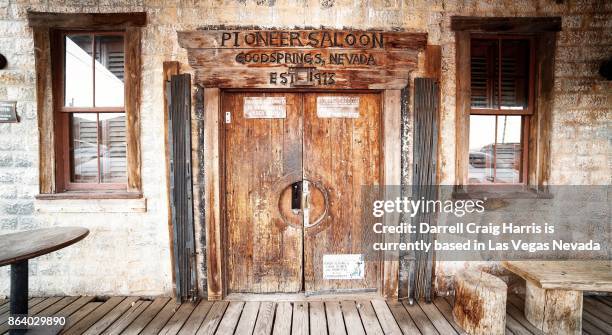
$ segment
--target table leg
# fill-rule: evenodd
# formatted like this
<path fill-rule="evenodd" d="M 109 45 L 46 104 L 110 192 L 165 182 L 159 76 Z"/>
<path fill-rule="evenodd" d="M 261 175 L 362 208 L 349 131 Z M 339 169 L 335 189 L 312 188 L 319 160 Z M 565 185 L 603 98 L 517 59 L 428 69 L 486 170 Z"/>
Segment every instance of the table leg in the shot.
<path fill-rule="evenodd" d="M 545 334 L 582 334 L 582 314 L 583 296 L 582 291 L 547 289 L 543 289 L 528 280 L 527 279 L 525 306 L 525 318 Z"/>
<path fill-rule="evenodd" d="M 28 259 L 14 264 L 11 264 L 11 278 L 10 301 L 10 315 L 28 315 Z M 27 329 L 14 329 L 9 331 L 11 335 L 16 334 L 24 334 Z"/>

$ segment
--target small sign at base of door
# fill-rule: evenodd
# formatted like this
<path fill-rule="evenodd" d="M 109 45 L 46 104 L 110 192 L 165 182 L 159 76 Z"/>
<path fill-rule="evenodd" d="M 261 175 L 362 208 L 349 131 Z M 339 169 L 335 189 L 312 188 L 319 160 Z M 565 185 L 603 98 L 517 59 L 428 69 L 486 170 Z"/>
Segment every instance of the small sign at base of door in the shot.
<path fill-rule="evenodd" d="M 244 118 L 249 119 L 271 119 L 286 118 L 286 101 L 285 97 L 244 97 Z"/>
<path fill-rule="evenodd" d="M 329 254 L 323 256 L 323 278 L 327 280 L 349 280 L 364 279 L 365 267 L 364 256 L 361 254 Z"/>
<path fill-rule="evenodd" d="M 319 96 L 317 99 L 317 117 L 322 118 L 359 118 L 359 96 Z"/>

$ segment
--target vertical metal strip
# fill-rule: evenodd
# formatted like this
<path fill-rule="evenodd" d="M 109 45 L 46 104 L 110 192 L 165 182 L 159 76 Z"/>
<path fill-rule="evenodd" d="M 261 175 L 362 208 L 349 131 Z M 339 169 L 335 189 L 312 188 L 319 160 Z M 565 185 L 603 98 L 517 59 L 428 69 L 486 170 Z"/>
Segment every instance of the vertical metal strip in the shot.
<path fill-rule="evenodd" d="M 413 200 L 436 200 L 438 196 L 437 191 L 437 157 L 438 135 L 438 83 L 433 78 L 415 78 L 414 116 L 413 164 L 412 195 Z M 427 302 L 431 301 L 432 294 L 433 276 L 434 252 L 417 251 L 414 256 L 413 265 L 409 270 L 408 295 L 410 299 L 418 300 L 423 297 Z M 432 225 L 436 224 L 437 217 L 436 213 L 418 213 L 413 219 L 413 225 L 422 222 L 426 222 Z M 420 240 L 431 243 L 435 237 L 430 234 L 422 234 L 418 232 L 410 237 L 412 242 Z"/>
<path fill-rule="evenodd" d="M 193 200 L 191 154 L 191 78 L 189 74 L 171 76 L 170 90 L 169 129 L 171 184 L 171 203 L 173 231 L 177 302 L 193 299 L 197 296 L 196 282 L 195 249 L 193 213 Z"/>

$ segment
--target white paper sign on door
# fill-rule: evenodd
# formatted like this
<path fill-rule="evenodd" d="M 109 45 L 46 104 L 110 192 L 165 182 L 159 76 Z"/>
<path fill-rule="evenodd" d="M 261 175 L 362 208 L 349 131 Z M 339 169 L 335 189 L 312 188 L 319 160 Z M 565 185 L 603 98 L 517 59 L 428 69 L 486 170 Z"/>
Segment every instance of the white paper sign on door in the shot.
<path fill-rule="evenodd" d="M 336 279 L 344 280 L 359 279 L 364 279 L 365 267 L 364 256 L 361 254 L 329 254 L 323 256 L 323 278 L 327 280 Z"/>
<path fill-rule="evenodd" d="M 358 96 L 319 96 L 317 99 L 317 116 L 320 118 L 359 118 L 359 104 L 360 100 Z"/>
<path fill-rule="evenodd" d="M 248 119 L 255 119 L 262 118 L 266 119 L 281 118 L 286 118 L 286 97 L 244 97 L 244 117 Z"/>

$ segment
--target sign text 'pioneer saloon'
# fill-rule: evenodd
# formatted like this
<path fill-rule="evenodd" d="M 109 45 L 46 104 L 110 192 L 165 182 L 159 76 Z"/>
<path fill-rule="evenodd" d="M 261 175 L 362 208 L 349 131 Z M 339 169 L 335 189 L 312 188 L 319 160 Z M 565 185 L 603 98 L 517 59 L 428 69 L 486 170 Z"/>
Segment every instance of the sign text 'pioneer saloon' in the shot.
<path fill-rule="evenodd" d="M 428 36 L 424 33 L 389 31 L 318 30 L 235 30 L 202 30 L 187 32 L 179 32 L 179 44 L 189 50 L 189 62 L 196 70 L 197 80 L 206 87 L 278 88 L 289 87 L 362 88 L 401 88 L 405 86 L 409 77 L 409 72 L 417 67 L 419 51 L 425 47 Z"/>

